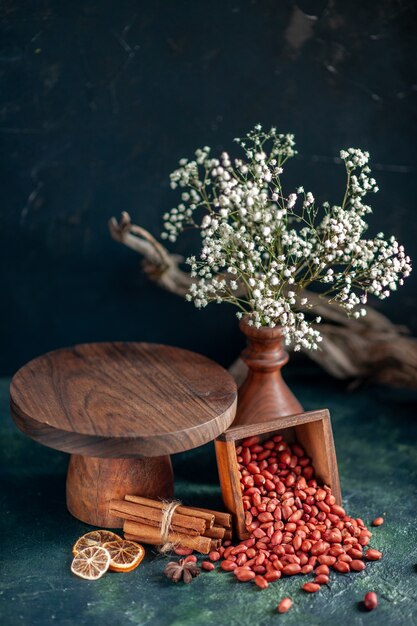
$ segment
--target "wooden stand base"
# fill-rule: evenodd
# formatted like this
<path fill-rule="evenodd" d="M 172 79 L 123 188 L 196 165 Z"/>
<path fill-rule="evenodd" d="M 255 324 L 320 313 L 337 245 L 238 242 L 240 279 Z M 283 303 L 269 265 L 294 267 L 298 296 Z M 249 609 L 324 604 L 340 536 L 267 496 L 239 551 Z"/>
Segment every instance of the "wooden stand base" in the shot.
<path fill-rule="evenodd" d="M 66 493 L 68 509 L 72 515 L 84 522 L 94 526 L 109 528 L 122 528 L 123 520 L 110 514 L 109 509 L 109 504 L 112 499 L 123 499 L 126 494 L 131 494 L 159 498 L 173 498 L 173 474 L 170 456 L 166 456 L 142 458 L 101 458 L 81 456 L 72 454 L 70 459 L 67 477 L 67 489 Z"/>
<path fill-rule="evenodd" d="M 19 370 L 13 378 L 10 389 L 12 414 L 16 424 L 22 431 L 40 443 L 71 454 L 67 480 L 67 507 L 74 516 L 91 525 L 114 528 L 122 527 L 122 521 L 109 512 L 109 501 L 123 499 L 126 494 L 165 498 L 173 497 L 173 474 L 169 455 L 197 447 L 212 440 L 230 426 L 235 415 L 237 394 L 235 381 L 223 368 L 203 356 L 184 350 L 158 344 L 113 342 L 85 344 L 54 351 L 35 359 Z"/>

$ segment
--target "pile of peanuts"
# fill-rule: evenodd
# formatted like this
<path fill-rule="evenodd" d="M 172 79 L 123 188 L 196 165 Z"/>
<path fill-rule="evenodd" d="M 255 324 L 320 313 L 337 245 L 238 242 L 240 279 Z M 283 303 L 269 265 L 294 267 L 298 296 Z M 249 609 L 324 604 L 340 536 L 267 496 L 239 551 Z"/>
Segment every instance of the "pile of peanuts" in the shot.
<path fill-rule="evenodd" d="M 210 553 L 208 563 L 223 559 L 220 566 L 224 571 L 232 571 L 239 582 L 253 581 L 259 588 L 264 589 L 271 583 L 285 576 L 314 573 L 314 580 L 303 585 L 304 591 L 313 593 L 329 582 L 330 567 L 341 573 L 365 570 L 365 560 L 372 561 L 380 559 L 382 555 L 378 550 L 367 547 L 372 535 L 361 519 L 347 516 L 344 509 L 337 504 L 329 486 L 319 486 L 314 477 L 314 469 L 303 448 L 297 443 L 287 444 L 279 434 L 261 442 L 259 437 L 251 437 L 244 440 L 236 447 L 246 527 L 251 537 L 234 546 L 227 542 L 217 551 Z"/>

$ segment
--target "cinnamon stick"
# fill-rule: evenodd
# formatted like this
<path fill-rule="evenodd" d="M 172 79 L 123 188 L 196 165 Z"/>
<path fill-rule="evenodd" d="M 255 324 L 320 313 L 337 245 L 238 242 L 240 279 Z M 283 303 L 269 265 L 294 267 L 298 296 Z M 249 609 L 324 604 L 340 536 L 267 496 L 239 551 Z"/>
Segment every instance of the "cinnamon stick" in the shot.
<path fill-rule="evenodd" d="M 144 524 L 128 520 L 125 520 L 123 528 L 126 539 L 131 538 L 132 540 L 155 545 L 159 545 L 162 541 L 160 529 Z M 169 542 L 190 548 L 204 554 L 209 554 L 211 547 L 211 538 L 200 536 L 195 536 L 179 533 L 170 532 L 167 538 Z"/>
<path fill-rule="evenodd" d="M 215 519 L 214 523 L 218 526 L 222 526 L 226 528 L 232 528 L 232 517 L 230 513 L 217 511 L 209 509 L 201 508 L 197 508 L 193 511 L 198 511 L 207 513 L 213 515 Z"/>
<path fill-rule="evenodd" d="M 216 551 L 220 548 L 222 544 L 222 540 L 220 539 L 212 539 L 211 541 L 210 548 L 210 552 L 212 551 Z"/>
<path fill-rule="evenodd" d="M 227 530 L 223 527 L 218 526 L 214 526 L 210 529 L 208 529 L 204 532 L 204 536 L 209 537 L 215 539 L 223 539 Z"/>
<path fill-rule="evenodd" d="M 215 511 L 211 511 L 203 509 L 188 507 L 180 504 L 176 509 L 177 514 L 186 515 L 206 520 L 206 528 L 212 528 L 215 522 Z M 165 505 L 161 501 L 134 495 L 126 495 L 124 500 L 136 503 L 152 508 L 163 509 Z"/>
<path fill-rule="evenodd" d="M 110 512 L 117 517 L 146 524 L 152 526 L 161 527 L 163 516 L 162 510 L 137 503 L 123 500 L 112 500 L 110 503 Z M 177 513 L 177 509 L 172 516 L 171 521 L 171 530 L 180 533 L 196 535 L 205 533 L 206 527 L 206 523 L 204 519 Z"/>

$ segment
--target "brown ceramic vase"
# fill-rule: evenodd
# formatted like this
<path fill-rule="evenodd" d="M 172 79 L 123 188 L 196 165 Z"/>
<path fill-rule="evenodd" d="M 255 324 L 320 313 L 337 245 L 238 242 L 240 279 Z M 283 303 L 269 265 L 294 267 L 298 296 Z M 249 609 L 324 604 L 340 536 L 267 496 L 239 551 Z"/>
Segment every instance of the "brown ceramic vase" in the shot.
<path fill-rule="evenodd" d="M 270 328 L 266 327 L 256 328 L 248 324 L 247 318 L 243 318 L 240 322 L 240 328 L 247 338 L 247 345 L 240 356 L 248 367 L 248 375 L 239 390 L 237 411 L 233 426 L 244 425 L 265 422 L 283 416 L 301 413 L 303 409 L 282 378 L 281 369 L 288 361 L 288 354 L 283 348 L 283 332 L 281 327 Z"/>

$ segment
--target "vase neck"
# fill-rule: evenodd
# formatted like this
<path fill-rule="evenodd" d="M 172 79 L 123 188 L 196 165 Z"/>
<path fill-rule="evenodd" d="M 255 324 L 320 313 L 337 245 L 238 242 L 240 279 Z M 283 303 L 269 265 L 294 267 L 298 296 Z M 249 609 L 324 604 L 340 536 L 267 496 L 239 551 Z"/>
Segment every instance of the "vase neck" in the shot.
<path fill-rule="evenodd" d="M 266 422 L 281 416 L 295 414 L 302 411 L 301 405 L 288 388 L 281 375 L 281 368 L 288 360 L 288 355 L 282 346 L 284 333 L 281 327 L 272 328 L 266 327 L 257 328 L 249 325 L 247 319 L 242 319 L 239 326 L 247 339 L 247 345 L 241 356 L 242 360 L 248 365 L 248 375 L 239 390 L 237 413 L 233 426 L 244 425 Z"/>
<path fill-rule="evenodd" d="M 258 328 L 249 325 L 247 319 L 245 318 L 240 321 L 240 328 L 247 338 L 247 345 L 240 356 L 252 371 L 265 372 L 272 372 L 279 369 L 288 362 L 288 355 L 282 345 L 284 337 L 282 327 L 262 327 Z"/>

